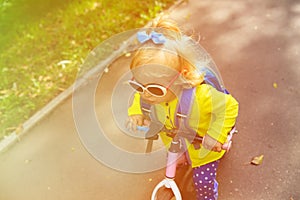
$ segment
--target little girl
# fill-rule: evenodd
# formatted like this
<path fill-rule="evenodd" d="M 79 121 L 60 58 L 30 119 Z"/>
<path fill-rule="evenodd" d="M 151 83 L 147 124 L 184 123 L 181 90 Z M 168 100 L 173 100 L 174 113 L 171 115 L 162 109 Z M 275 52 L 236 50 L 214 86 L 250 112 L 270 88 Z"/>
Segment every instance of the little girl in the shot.
<path fill-rule="evenodd" d="M 197 145 L 193 145 L 191 141 L 186 139 L 184 145 L 187 151 L 187 159 L 190 163 L 193 169 L 193 180 L 198 200 L 215 200 L 218 196 L 218 184 L 216 180 L 216 172 L 219 161 L 226 151 L 221 148 L 227 138 L 228 134 L 234 126 L 238 113 L 238 103 L 231 95 L 219 91 L 204 81 L 204 73 L 196 69 L 198 65 L 210 65 L 206 56 L 196 53 L 195 44 L 191 42 L 191 38 L 183 35 L 178 27 L 172 20 L 161 18 L 151 26 L 152 31 L 141 31 L 137 33 L 137 39 L 142 44 L 133 57 L 130 67 L 133 77 L 129 82 L 136 91 L 132 105 L 128 108 L 128 113 L 130 121 L 130 126 L 134 129 L 138 126 L 148 125 L 149 121 L 143 113 L 141 107 L 141 101 L 154 106 L 158 120 L 164 124 L 165 128 L 170 129 L 176 128 L 175 120 L 174 118 L 182 90 L 186 88 L 195 88 L 193 96 L 193 101 L 188 124 L 198 135 L 204 138 L 201 144 Z M 164 144 L 168 147 L 172 139 L 167 136 L 166 132 L 161 132 L 160 135 Z"/>

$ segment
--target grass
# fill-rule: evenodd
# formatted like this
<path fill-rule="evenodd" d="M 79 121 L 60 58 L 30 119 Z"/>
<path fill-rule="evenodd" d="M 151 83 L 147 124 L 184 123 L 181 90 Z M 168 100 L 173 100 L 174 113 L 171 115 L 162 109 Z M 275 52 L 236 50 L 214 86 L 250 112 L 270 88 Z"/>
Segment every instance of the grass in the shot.
<path fill-rule="evenodd" d="M 76 78 L 79 69 L 89 52 L 103 41 L 113 35 L 127 30 L 144 26 L 152 18 L 175 2 L 175 0 L 88 0 L 46 0 L 42 1 L 38 0 L 0 0 L 0 117 L 0 140 L 7 135 L 19 128 L 21 124 L 56 96 L 70 86 Z M 60 64 L 64 60 L 67 64 Z"/>

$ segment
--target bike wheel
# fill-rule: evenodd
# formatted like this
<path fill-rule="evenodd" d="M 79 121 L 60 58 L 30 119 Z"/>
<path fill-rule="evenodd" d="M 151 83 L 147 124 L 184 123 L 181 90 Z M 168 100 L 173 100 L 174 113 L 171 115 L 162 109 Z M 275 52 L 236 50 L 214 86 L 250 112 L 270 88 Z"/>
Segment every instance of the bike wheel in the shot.
<path fill-rule="evenodd" d="M 156 200 L 176 200 L 176 199 L 171 189 L 163 187 L 161 188 L 157 191 Z"/>

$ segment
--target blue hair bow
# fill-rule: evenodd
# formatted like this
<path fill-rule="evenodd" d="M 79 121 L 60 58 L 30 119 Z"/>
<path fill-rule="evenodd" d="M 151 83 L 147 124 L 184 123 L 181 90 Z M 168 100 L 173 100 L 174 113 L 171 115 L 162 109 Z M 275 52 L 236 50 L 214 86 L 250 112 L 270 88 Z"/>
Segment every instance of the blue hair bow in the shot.
<path fill-rule="evenodd" d="M 153 31 L 149 34 L 146 33 L 146 31 L 141 31 L 137 33 L 137 38 L 140 43 L 143 43 L 151 39 L 154 42 L 152 43 L 158 44 L 162 44 L 166 42 L 166 38 L 162 33 L 158 33 L 154 31 Z"/>

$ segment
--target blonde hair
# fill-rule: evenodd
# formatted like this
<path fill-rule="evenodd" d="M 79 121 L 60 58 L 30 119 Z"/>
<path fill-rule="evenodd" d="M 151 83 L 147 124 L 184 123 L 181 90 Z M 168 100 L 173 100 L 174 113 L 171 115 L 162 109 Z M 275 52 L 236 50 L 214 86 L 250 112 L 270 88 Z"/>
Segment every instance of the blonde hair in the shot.
<path fill-rule="evenodd" d="M 181 73 L 183 77 L 188 84 L 193 87 L 198 85 L 202 83 L 204 79 L 204 74 L 197 71 L 196 64 L 196 60 L 197 56 L 195 52 L 195 47 L 190 43 L 191 38 L 184 36 L 180 29 L 175 21 L 174 21 L 169 18 L 161 17 L 152 22 L 151 28 L 158 32 L 163 34 L 168 40 L 163 44 L 155 44 L 151 41 L 148 41 L 139 48 L 133 57 L 130 67 L 130 69 L 133 69 L 143 65 L 150 64 L 158 64 L 165 65 L 174 69 Z"/>

